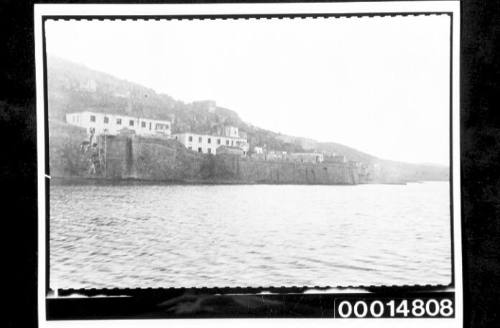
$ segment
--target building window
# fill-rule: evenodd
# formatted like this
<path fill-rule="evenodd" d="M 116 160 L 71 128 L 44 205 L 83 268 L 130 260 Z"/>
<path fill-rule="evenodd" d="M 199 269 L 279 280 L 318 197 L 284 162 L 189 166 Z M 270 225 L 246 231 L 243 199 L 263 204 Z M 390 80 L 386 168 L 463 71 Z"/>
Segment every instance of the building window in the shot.
<path fill-rule="evenodd" d="M 149 130 L 153 129 L 152 128 L 152 124 L 150 121 L 149 126 Z"/>
<path fill-rule="evenodd" d="M 109 123 L 109 118 L 108 117 L 104 117 L 104 120 L 103 120 L 105 124 Z"/>
<path fill-rule="evenodd" d="M 117 125 L 121 125 L 122 123 L 122 119 L 121 118 L 117 118 L 116 123 Z"/>
<path fill-rule="evenodd" d="M 202 137 L 199 137 L 198 139 L 201 144 L 202 141 Z"/>
<path fill-rule="evenodd" d="M 199 154 L 200 153 L 202 152 L 202 148 L 200 146 L 198 149 Z"/>
<path fill-rule="evenodd" d="M 165 124 L 165 129 L 169 130 L 167 129 L 169 129 L 169 124 Z"/>
<path fill-rule="evenodd" d="M 217 144 L 220 145 L 221 143 L 221 139 L 217 139 Z"/>
<path fill-rule="evenodd" d="M 96 120 L 96 116 L 95 115 L 91 115 L 90 117 L 90 121 L 93 122 L 97 121 Z"/>
<path fill-rule="evenodd" d="M 226 145 L 229 145 L 229 140 L 226 140 Z"/>
<path fill-rule="evenodd" d="M 134 126 L 134 121 L 132 120 L 129 121 L 129 126 Z"/>
<path fill-rule="evenodd" d="M 142 121 L 141 123 L 141 127 L 144 128 L 146 127 L 146 122 Z"/>
<path fill-rule="evenodd" d="M 188 141 L 191 142 L 193 141 L 193 137 L 192 136 L 188 136 Z"/>
<path fill-rule="evenodd" d="M 231 146 L 234 146 L 234 141 L 231 141 Z"/>
<path fill-rule="evenodd" d="M 206 149 L 208 150 L 208 154 L 211 154 L 211 148 Z"/>
<path fill-rule="evenodd" d="M 211 138 L 208 138 L 207 140 L 210 145 L 211 142 Z"/>

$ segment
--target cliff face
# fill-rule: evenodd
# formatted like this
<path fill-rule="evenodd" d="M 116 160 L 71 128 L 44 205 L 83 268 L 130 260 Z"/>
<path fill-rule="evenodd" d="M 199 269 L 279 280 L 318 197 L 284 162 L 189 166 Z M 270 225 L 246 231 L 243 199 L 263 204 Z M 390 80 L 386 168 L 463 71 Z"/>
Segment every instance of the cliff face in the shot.
<path fill-rule="evenodd" d="M 357 169 L 346 164 L 321 164 L 265 161 L 252 159 L 231 155 L 204 155 L 190 151 L 176 141 L 172 140 L 144 138 L 137 136 L 115 136 L 99 137 L 96 141 L 97 147 L 85 150 L 81 146 L 86 137 L 81 133 L 76 135 L 69 132 L 75 128 L 61 126 L 51 135 L 50 154 L 51 175 L 55 178 L 75 178 L 79 177 L 116 180 L 129 179 L 136 179 L 154 181 L 165 181 L 183 183 L 258 183 L 281 184 L 354 184 L 359 183 L 359 175 Z M 69 133 L 63 133 L 67 129 Z"/>

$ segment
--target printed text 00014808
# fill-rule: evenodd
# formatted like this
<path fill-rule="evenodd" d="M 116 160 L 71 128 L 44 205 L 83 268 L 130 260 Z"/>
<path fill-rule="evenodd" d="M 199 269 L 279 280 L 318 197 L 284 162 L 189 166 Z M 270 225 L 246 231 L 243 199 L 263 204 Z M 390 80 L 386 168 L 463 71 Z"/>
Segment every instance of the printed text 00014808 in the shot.
<path fill-rule="evenodd" d="M 450 318 L 454 317 L 454 303 L 452 299 L 448 298 L 424 298 L 416 296 L 415 298 L 409 299 L 392 299 L 388 298 L 382 299 L 357 299 L 353 298 L 345 299 L 335 299 L 335 317 L 338 318 Z"/>

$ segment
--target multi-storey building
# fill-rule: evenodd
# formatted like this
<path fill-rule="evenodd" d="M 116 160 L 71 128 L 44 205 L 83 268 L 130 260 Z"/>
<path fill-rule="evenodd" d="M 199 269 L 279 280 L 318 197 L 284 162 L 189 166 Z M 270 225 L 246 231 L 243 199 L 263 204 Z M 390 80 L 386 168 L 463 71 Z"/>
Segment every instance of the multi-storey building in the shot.
<path fill-rule="evenodd" d="M 190 133 L 182 133 L 174 134 L 174 138 L 183 144 L 188 149 L 202 153 L 209 154 L 217 154 L 217 148 L 221 146 L 232 147 L 237 147 L 243 150 L 243 154 L 246 155 L 249 149 L 249 145 L 246 138 L 241 138 L 239 135 L 238 128 L 234 127 L 229 127 L 223 131 L 225 131 L 224 135 L 213 135 Z"/>
<path fill-rule="evenodd" d="M 104 134 L 115 135 L 124 129 L 133 130 L 137 135 L 150 136 L 170 136 L 171 132 L 171 123 L 168 121 L 114 114 L 93 112 L 89 111 L 84 111 L 82 112 L 78 112 L 66 114 L 66 119 L 67 123 L 85 128 L 89 134 L 94 135 Z"/>

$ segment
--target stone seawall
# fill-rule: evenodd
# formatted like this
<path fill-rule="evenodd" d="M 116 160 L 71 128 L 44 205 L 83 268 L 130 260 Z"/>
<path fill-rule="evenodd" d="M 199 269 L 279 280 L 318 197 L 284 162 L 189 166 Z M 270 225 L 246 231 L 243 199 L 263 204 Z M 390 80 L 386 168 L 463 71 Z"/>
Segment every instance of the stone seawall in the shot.
<path fill-rule="evenodd" d="M 215 156 L 215 177 L 224 178 L 231 178 L 235 180 L 246 181 L 254 183 L 289 184 L 359 184 L 359 175 L 356 168 L 350 166 L 345 164 L 329 163 L 305 163 L 272 161 L 256 160 L 227 155 Z"/>
<path fill-rule="evenodd" d="M 131 144 L 132 162 L 128 177 L 150 180 L 183 181 L 218 183 L 258 183 L 281 184 L 359 184 L 359 176 L 356 169 L 346 164 L 322 164 L 266 161 L 240 157 L 235 155 L 205 155 L 187 150 L 184 146 L 173 140 L 163 140 L 147 139 L 134 136 L 129 139 Z"/>
<path fill-rule="evenodd" d="M 52 176 L 58 178 L 72 178 L 79 177 L 97 179 L 122 180 L 127 179 L 181 183 L 244 183 L 293 184 L 359 184 L 359 175 L 357 169 L 346 164 L 330 163 L 302 163 L 255 160 L 232 155 L 209 155 L 201 154 L 188 150 L 181 144 L 174 140 L 145 138 L 137 136 L 116 136 L 98 137 L 97 142 L 100 162 L 96 172 L 90 169 L 91 163 L 90 155 L 81 151 L 81 144 L 85 137 L 80 130 L 78 135 L 74 135 L 62 128 L 50 136 L 50 161 Z"/>
<path fill-rule="evenodd" d="M 131 159 L 132 165 L 128 177 L 139 179 L 152 180 L 182 181 L 203 178 L 201 173 L 207 159 L 204 155 L 189 151 L 182 145 L 176 141 L 171 140 L 144 138 L 134 136 L 129 139 L 131 147 Z"/>

